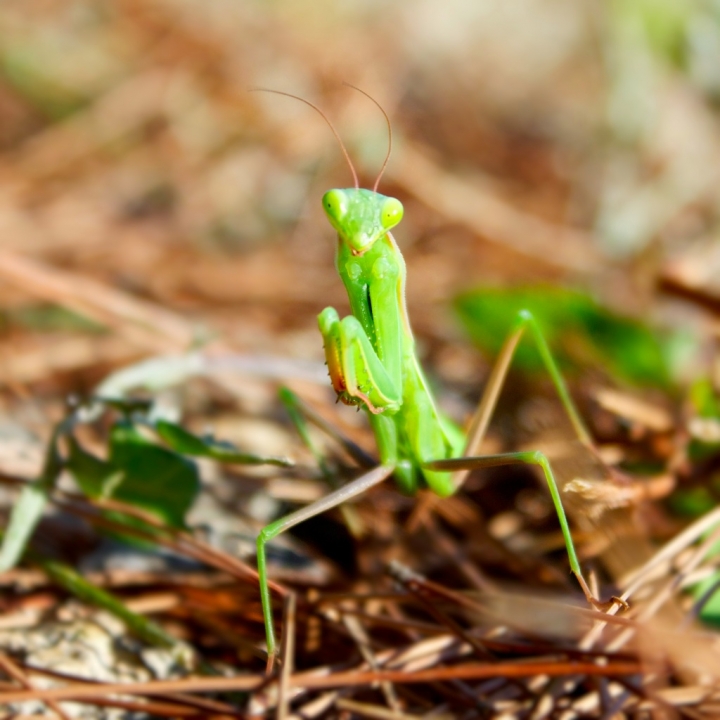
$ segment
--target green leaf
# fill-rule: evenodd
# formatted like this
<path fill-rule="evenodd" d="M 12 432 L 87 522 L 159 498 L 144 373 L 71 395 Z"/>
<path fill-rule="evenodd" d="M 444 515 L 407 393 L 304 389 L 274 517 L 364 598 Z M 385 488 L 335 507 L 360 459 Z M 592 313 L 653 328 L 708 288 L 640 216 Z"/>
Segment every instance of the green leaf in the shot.
<path fill-rule="evenodd" d="M 117 398 L 96 396 L 92 398 L 93 402 L 98 402 L 117 411 L 126 416 L 130 416 L 137 413 L 146 414 L 152 409 L 153 401 L 147 398 L 134 398 L 130 397 L 126 398 Z"/>
<path fill-rule="evenodd" d="M 207 445 L 205 441 L 176 424 L 163 420 L 159 420 L 155 425 L 155 429 L 159 436 L 173 449 L 180 453 L 195 456 L 206 456 L 207 452 Z"/>
<path fill-rule="evenodd" d="M 693 408 L 698 416 L 703 418 L 720 419 L 720 400 L 714 388 L 712 381 L 707 378 L 702 378 L 695 381 L 690 388 L 689 397 Z"/>
<path fill-rule="evenodd" d="M 717 428 L 720 423 L 720 400 L 711 381 L 706 378 L 700 378 L 693 383 L 689 392 L 689 400 L 696 417 L 701 421 L 701 425 L 707 425 L 709 432 L 698 435 L 693 433 L 687 446 L 687 457 L 691 462 L 696 463 L 708 460 L 720 451 L 720 443 L 717 436 Z"/>
<path fill-rule="evenodd" d="M 17 503 L 13 508 L 7 529 L 2 540 L 0 551 L 0 573 L 15 566 L 22 556 L 29 540 L 42 515 L 50 494 L 63 468 L 63 462 L 57 450 L 57 439 L 64 430 L 64 421 L 57 426 L 49 443 L 42 472 L 36 480 L 23 487 Z"/>
<path fill-rule="evenodd" d="M 708 489 L 703 487 L 697 487 L 693 488 L 676 490 L 667 500 L 669 506 L 674 514 L 694 518 L 699 517 L 712 510 L 716 505 L 716 499 Z"/>
<path fill-rule="evenodd" d="M 24 45 L 17 43 L 10 43 L 0 51 L 0 68 L 5 79 L 25 98 L 49 118 L 59 120 L 71 114 L 82 106 L 86 100 L 73 88 L 69 87 L 57 77 L 53 77 L 52 64 L 43 66 L 40 61 L 41 54 L 36 47 L 25 41 Z"/>
<path fill-rule="evenodd" d="M 160 626 L 152 620 L 129 609 L 120 598 L 107 591 L 92 584 L 71 567 L 58 561 L 41 558 L 34 559 L 50 577 L 54 581 L 83 602 L 95 605 L 108 611 L 123 621 L 131 632 L 148 644 L 160 647 L 180 647 L 180 643 Z"/>
<path fill-rule="evenodd" d="M 689 0 L 616 0 L 611 5 L 610 20 L 616 25 L 616 32 L 624 32 L 625 42 L 631 41 L 636 44 L 643 43 L 658 57 L 678 67 L 682 67 L 687 50 L 688 41 L 687 37 L 688 27 L 698 9 Z"/>
<path fill-rule="evenodd" d="M 69 446 L 69 454 L 66 465 L 84 494 L 93 499 L 105 497 L 111 494 L 113 483 L 119 479 L 118 473 L 111 464 L 97 458 L 84 450 L 74 436 L 70 436 L 68 440 Z"/>
<path fill-rule="evenodd" d="M 699 615 L 701 621 L 708 625 L 718 628 L 720 627 L 720 592 L 720 588 L 717 588 L 710 597 L 704 604 Z M 694 587 L 692 593 L 696 601 L 701 599 L 705 593 L 710 591 L 713 586 L 717 586 L 720 579 L 720 572 L 716 572 Z"/>
<path fill-rule="evenodd" d="M 119 422 L 111 429 L 109 461 L 114 470 L 123 475 L 113 491 L 112 497 L 150 512 L 172 527 L 185 528 L 185 516 L 200 490 L 200 478 L 195 464 L 172 451 L 158 446 L 147 439 L 133 426 L 126 422 Z"/>
<path fill-rule="evenodd" d="M 39 332 L 68 331 L 72 332 L 103 333 L 105 328 L 95 321 L 64 307 L 57 305 L 43 303 L 2 310 L 0 316 L 11 325 L 16 325 L 31 330 Z"/>
<path fill-rule="evenodd" d="M 591 298 L 581 293 L 569 290 L 539 286 L 515 289 L 484 288 L 465 293 L 456 298 L 454 305 L 461 320 L 474 342 L 491 355 L 496 355 L 515 323 L 520 310 L 527 309 L 534 314 L 559 365 L 566 370 L 575 367 L 601 367 L 608 375 L 622 379 L 632 384 L 667 389 L 671 386 L 669 365 L 666 354 L 667 349 L 661 336 L 636 320 L 618 315 L 600 306 Z M 526 371 L 539 371 L 542 367 L 538 351 L 526 340 L 518 349 L 515 358 L 516 365 Z"/>
<path fill-rule="evenodd" d="M 238 464 L 268 464 L 286 467 L 292 466 L 293 462 L 289 459 L 278 457 L 257 455 L 241 451 L 229 442 L 220 441 L 210 437 L 200 437 L 169 421 L 160 420 L 155 423 L 155 429 L 159 436 L 174 450 L 180 453 L 193 456 L 208 457 L 225 463 Z"/>
<path fill-rule="evenodd" d="M 0 572 L 4 572 L 14 567 L 23 555 L 28 541 L 41 517 L 47 501 L 48 489 L 35 482 L 24 486 L 17 503 L 13 508 L 9 524 L 0 551 Z"/>

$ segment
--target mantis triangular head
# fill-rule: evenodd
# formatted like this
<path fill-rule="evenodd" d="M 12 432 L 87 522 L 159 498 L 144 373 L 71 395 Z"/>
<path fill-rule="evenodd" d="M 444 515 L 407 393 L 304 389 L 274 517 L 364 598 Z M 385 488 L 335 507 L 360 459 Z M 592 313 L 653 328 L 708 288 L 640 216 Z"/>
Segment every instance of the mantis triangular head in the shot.
<path fill-rule="evenodd" d="M 371 248 L 373 244 L 401 221 L 403 216 L 403 205 L 399 200 L 366 189 L 350 188 L 348 189 L 334 189 L 325 193 L 322 200 L 324 209 L 331 224 L 344 242 L 348 245 L 353 255 L 361 255 Z"/>

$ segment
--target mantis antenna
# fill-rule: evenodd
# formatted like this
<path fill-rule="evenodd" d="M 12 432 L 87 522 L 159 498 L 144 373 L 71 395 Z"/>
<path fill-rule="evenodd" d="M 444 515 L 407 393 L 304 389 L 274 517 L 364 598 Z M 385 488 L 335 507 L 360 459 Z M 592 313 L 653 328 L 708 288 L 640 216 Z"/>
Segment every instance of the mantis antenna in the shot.
<path fill-rule="evenodd" d="M 353 178 L 355 188 L 359 190 L 359 183 L 358 176 L 345 145 L 336 129 L 326 114 L 317 106 L 311 102 L 299 96 L 282 91 L 264 88 L 252 88 L 250 92 L 265 92 L 293 98 L 307 105 L 315 110 L 324 120 L 331 130 L 340 145 L 343 154 L 350 168 Z"/>
<path fill-rule="evenodd" d="M 390 120 L 388 115 L 384 109 L 376 99 L 363 90 L 356 86 L 346 82 L 342 83 L 364 95 L 376 105 L 382 113 L 386 122 L 388 130 L 388 149 L 378 175 L 373 186 L 373 192 L 377 192 L 380 181 L 388 164 L 392 149 L 392 129 Z"/>

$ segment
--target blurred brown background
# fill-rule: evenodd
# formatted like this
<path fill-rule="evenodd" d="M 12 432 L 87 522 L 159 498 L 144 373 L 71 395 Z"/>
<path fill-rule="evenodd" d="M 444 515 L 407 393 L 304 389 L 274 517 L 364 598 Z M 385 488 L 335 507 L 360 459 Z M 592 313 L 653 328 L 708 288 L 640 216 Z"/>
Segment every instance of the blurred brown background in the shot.
<path fill-rule="evenodd" d="M 110 369 L 140 357 L 220 341 L 235 350 L 320 361 L 322 349 L 313 317 L 325 304 L 347 305 L 332 266 L 335 239 L 318 203 L 323 190 L 352 183 L 338 147 L 321 118 L 297 100 L 247 91 L 261 86 L 294 93 L 319 104 L 334 120 L 367 184 L 371 185 L 387 147 L 386 127 L 376 107 L 342 82 L 353 83 L 373 95 L 392 117 L 395 147 L 381 190 L 406 202 L 406 218 L 396 234 L 409 262 L 409 309 L 420 338 L 459 343 L 462 337 L 446 303 L 456 292 L 480 283 L 510 284 L 547 281 L 586 289 L 614 308 L 659 324 L 683 323 L 707 341 L 712 327 L 705 315 L 657 295 L 658 281 L 679 285 L 712 307 L 717 291 L 720 142 L 716 105 L 720 90 L 720 6 L 711 0 L 447 2 L 239 2 L 232 0 L 106 3 L 11 0 L 0 5 L 0 245 L 0 377 L 14 392 L 88 389 Z M 90 328 L 53 309 L 60 306 L 100 324 Z"/>
<path fill-rule="evenodd" d="M 679 457 L 685 382 L 712 374 L 720 303 L 720 0 L 172 0 L 3 0 L 0 14 L 0 474 L 35 478 L 54 422 L 62 417 L 67 395 L 90 393 L 105 376 L 138 361 L 199 348 L 244 373 L 194 384 L 180 372 L 171 410 L 195 432 L 211 431 L 249 450 L 289 455 L 299 463 L 294 471 L 203 466 L 203 490 L 188 521 L 215 546 L 254 565 L 254 537 L 268 520 L 325 492 L 315 459 L 301 443 L 276 400 L 277 383 L 304 380 L 300 393 L 368 449 L 373 447 L 362 416 L 333 406 L 315 316 L 327 304 L 347 313 L 347 299 L 333 266 L 335 237 L 320 208 L 323 191 L 352 184 L 337 141 L 319 116 L 299 101 L 249 90 L 268 87 L 305 98 L 328 112 L 367 186 L 371 188 L 387 149 L 387 128 L 377 107 L 343 82 L 361 87 L 383 106 L 392 120 L 394 151 L 379 189 L 405 203 L 405 219 L 395 234 L 408 262 L 408 307 L 431 381 L 444 389 L 441 402 L 456 418 L 468 416 L 492 360 L 472 348 L 450 306 L 460 291 L 482 285 L 549 284 L 583 290 L 615 311 L 686 335 L 673 368 L 676 392 L 650 393 L 651 433 L 634 435 L 633 423 L 586 412 L 588 381 L 572 389 L 599 438 L 647 441 L 658 473 Z M 382 486 L 360 511 L 369 535 L 361 541 L 315 529 L 317 573 L 277 555 L 270 575 L 288 586 L 362 593 L 387 589 L 386 563 L 397 559 L 454 587 L 483 586 L 478 569 L 555 583 L 572 591 L 565 555 L 552 573 L 539 556 L 563 546 L 545 489 L 529 474 L 516 484 L 469 482 L 464 493 L 429 509 Z M 256 584 L 219 579 L 206 593 L 190 578 L 163 608 L 201 652 L 262 671 L 263 632 Z M 56 512 L 57 525 L 41 527 L 35 537 L 82 572 L 107 569 L 106 558 L 81 566 L 97 537 L 75 540 L 80 523 Z M 128 590 L 115 578 L 114 590 L 138 597 L 179 581 L 172 569 Z M 655 540 L 671 538 L 680 525 L 660 509 L 647 523 Z M 78 430 L 90 452 L 107 453 L 101 426 Z M 614 516 L 601 528 L 641 555 L 646 545 L 625 539 Z M 533 408 L 539 426 L 554 428 L 556 415 L 541 402 Z M 5 515 L 18 495 L 3 486 L 0 501 Z M 347 646 L 330 642 L 330 662 L 347 656 Z M 537 519 L 548 535 L 516 531 Z M 646 411 L 637 393 L 629 402 L 636 419 Z M 624 521 L 645 540 L 645 530 L 629 512 Z M 317 664 L 312 647 L 306 642 L 304 665 Z M 701 466 L 692 479 L 702 485 L 710 474 Z M 160 365 L 163 382 L 177 369 Z M 633 457 L 614 448 L 613 462 Z"/>

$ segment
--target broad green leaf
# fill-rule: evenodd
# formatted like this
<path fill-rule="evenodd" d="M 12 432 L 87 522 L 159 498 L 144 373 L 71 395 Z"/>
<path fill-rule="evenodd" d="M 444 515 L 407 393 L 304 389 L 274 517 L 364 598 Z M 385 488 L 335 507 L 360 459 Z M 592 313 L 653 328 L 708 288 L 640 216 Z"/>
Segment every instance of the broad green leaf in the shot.
<path fill-rule="evenodd" d="M 503 342 L 515 325 L 519 311 L 526 308 L 534 314 L 552 351 L 561 367 L 566 370 L 573 367 L 600 367 L 606 374 L 637 385 L 661 387 L 666 390 L 670 385 L 670 373 L 663 339 L 655 332 L 635 320 L 618 315 L 598 305 L 592 298 L 575 291 L 540 286 L 514 289 L 482 288 L 460 295 L 455 301 L 456 311 L 472 339 L 483 349 L 493 356 L 498 353 Z M 518 349 L 515 360 L 516 366 L 527 371 L 536 371 L 542 368 L 539 354 L 529 341 L 525 340 Z"/>
<path fill-rule="evenodd" d="M 201 437 L 189 432 L 177 424 L 161 420 L 155 424 L 155 429 L 159 436 L 175 451 L 187 455 L 213 458 L 221 462 L 239 464 L 269 464 L 287 467 L 293 464 L 291 460 L 285 458 L 270 456 L 263 456 L 242 452 L 229 442 L 220 441 L 210 437 Z"/>
<path fill-rule="evenodd" d="M 109 463 L 99 459 L 84 450 L 73 436 L 68 439 L 69 447 L 69 453 L 66 465 L 84 494 L 93 499 L 109 496 L 112 486 L 114 480 L 119 480 L 118 471 Z"/>
<path fill-rule="evenodd" d="M 123 474 L 112 494 L 114 498 L 149 511 L 172 527 L 185 528 L 185 516 L 199 492 L 200 482 L 197 468 L 194 463 L 172 451 L 158 446 L 147 439 L 134 427 L 126 422 L 119 422 L 111 429 L 109 461 L 115 471 Z"/>

